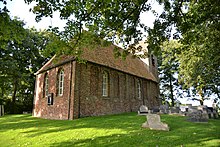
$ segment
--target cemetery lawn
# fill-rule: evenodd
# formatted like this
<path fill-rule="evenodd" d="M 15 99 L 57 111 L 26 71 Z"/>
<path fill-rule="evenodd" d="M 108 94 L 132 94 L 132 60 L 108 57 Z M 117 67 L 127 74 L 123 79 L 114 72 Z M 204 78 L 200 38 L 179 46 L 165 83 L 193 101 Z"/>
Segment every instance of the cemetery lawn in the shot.
<path fill-rule="evenodd" d="M 170 132 L 152 130 L 141 128 L 141 126 L 146 120 L 146 116 L 138 116 L 137 113 L 127 113 L 123 114 L 103 116 L 83 118 L 75 120 L 50 120 L 35 118 L 30 115 L 7 115 L 0 118 L 0 147 L 33 146 L 53 146 L 57 147 L 64 146 L 76 146 L 95 147 L 100 146 L 139 147 L 143 146 L 144 147 L 149 146 L 156 147 L 179 146 L 183 145 L 185 147 L 196 146 L 194 147 L 203 146 L 207 147 L 210 146 L 220 146 L 220 119 L 210 119 L 208 123 L 195 123 L 186 121 L 186 117 L 181 116 L 161 115 L 161 120 L 169 125 L 170 129 Z"/>

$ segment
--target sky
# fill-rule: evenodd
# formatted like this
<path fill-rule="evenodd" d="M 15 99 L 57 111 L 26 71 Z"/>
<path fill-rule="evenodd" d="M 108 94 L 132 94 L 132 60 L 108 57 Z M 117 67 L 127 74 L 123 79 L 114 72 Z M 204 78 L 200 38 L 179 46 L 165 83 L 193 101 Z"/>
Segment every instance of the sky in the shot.
<path fill-rule="evenodd" d="M 67 22 L 63 20 L 60 20 L 59 15 L 59 14 L 57 11 L 53 16 L 53 18 L 47 17 L 49 18 L 45 18 L 45 16 L 40 22 L 36 22 L 35 19 L 35 14 L 34 14 L 28 10 L 33 7 L 34 4 L 29 5 L 25 4 L 24 0 L 14 0 L 10 1 L 7 1 L 7 8 L 9 9 L 11 17 L 17 17 L 24 21 L 26 23 L 26 27 L 29 28 L 34 27 L 39 30 L 43 30 L 48 28 L 49 26 L 58 27 L 61 31 Z M 155 20 L 155 16 L 151 13 L 149 12 L 147 13 L 142 13 L 140 17 L 141 21 L 141 23 L 143 23 L 149 27 L 152 27 L 153 25 L 153 21 Z M 152 9 L 156 10 L 156 12 L 160 14 L 162 12 L 163 8 L 156 3 L 155 0 L 150 0 L 149 2 L 153 3 Z M 187 98 L 183 99 L 179 99 L 180 102 L 186 104 L 200 105 L 198 104 L 200 103 L 193 101 L 187 100 Z M 205 101 L 205 103 L 203 104 L 210 106 L 212 105 L 212 101 Z"/>
<path fill-rule="evenodd" d="M 66 21 L 62 20 L 59 19 L 59 14 L 57 11 L 53 17 L 54 18 L 47 17 L 49 18 L 44 18 L 39 22 L 37 23 L 35 20 L 35 15 L 31 12 L 29 12 L 30 8 L 33 8 L 34 4 L 35 3 L 33 3 L 29 5 L 25 4 L 24 0 L 11 0 L 13 1 L 8 1 L 8 5 L 7 5 L 10 12 L 11 16 L 16 16 L 18 17 L 25 22 L 26 22 L 26 27 L 30 27 L 34 26 L 37 29 L 47 29 L 50 25 L 54 27 L 59 27 L 62 31 L 62 29 L 65 25 Z M 155 16 L 151 13 L 150 12 L 148 13 L 142 13 L 140 17 L 141 17 L 141 22 L 146 24 L 147 26 L 152 27 L 153 25 L 153 21 L 155 20 Z M 161 13 L 163 9 L 162 8 L 162 7 L 158 5 L 155 1 L 156 0 L 151 0 L 149 1 L 153 3 L 153 9 L 154 9 L 159 13 Z"/>

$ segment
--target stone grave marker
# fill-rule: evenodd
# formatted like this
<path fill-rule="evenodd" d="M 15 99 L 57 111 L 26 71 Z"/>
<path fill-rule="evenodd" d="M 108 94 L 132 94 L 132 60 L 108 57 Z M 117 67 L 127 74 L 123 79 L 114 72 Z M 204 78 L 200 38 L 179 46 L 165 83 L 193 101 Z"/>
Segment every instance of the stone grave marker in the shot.
<path fill-rule="evenodd" d="M 160 117 L 160 115 L 156 114 L 147 114 L 147 121 L 144 123 L 142 125 L 143 128 L 149 128 L 153 130 L 160 130 L 169 131 L 169 128 L 167 124 L 161 122 Z"/>
<path fill-rule="evenodd" d="M 178 107 L 171 107 L 170 112 L 173 113 L 179 113 L 180 112 L 180 108 Z"/>
<path fill-rule="evenodd" d="M 167 114 L 169 111 L 169 106 L 165 105 L 160 105 L 159 110 L 160 108 L 160 113 Z"/>
<path fill-rule="evenodd" d="M 140 107 L 138 113 L 138 115 L 144 115 L 148 114 L 149 111 L 147 106 L 143 105 L 141 106 Z"/>
<path fill-rule="evenodd" d="M 188 117 L 189 117 L 188 120 L 192 122 L 208 122 L 208 117 L 207 113 L 203 113 L 203 111 L 201 110 L 196 110 L 198 111 L 189 112 Z"/>
<path fill-rule="evenodd" d="M 156 113 L 160 112 L 160 110 L 158 106 L 154 106 L 151 110 L 152 113 Z"/>

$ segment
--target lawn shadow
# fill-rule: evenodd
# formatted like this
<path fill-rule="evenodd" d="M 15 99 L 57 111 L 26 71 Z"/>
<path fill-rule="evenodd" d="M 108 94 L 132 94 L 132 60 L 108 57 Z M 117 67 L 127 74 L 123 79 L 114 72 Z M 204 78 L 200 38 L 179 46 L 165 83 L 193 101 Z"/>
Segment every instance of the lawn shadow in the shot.
<path fill-rule="evenodd" d="M 74 132 L 81 129 L 88 129 L 92 128 L 98 131 L 100 129 L 106 130 L 110 131 L 116 129 L 120 129 L 125 132 L 121 134 L 117 133 L 110 135 L 106 134 L 102 136 L 97 135 L 79 139 L 71 137 L 71 133 L 65 140 L 57 141 L 55 139 L 55 143 L 51 142 L 50 146 L 72 146 L 70 145 L 79 146 L 135 146 L 144 146 L 148 145 L 157 146 L 165 146 L 169 143 L 169 146 L 192 145 L 204 145 L 204 141 L 205 142 L 212 140 L 220 140 L 220 120 L 209 120 L 209 123 L 194 123 L 186 121 L 186 117 L 177 116 L 161 115 L 161 120 L 169 125 L 171 129 L 169 132 L 159 131 L 141 128 L 142 123 L 146 121 L 146 116 L 139 116 L 134 113 L 123 114 L 106 116 L 104 116 L 83 118 L 75 120 L 50 120 L 35 118 L 30 115 L 24 115 L 6 116 L 0 119 L 0 132 L 6 131 L 12 129 L 24 129 L 19 133 L 25 134 L 28 138 L 39 137 L 43 135 L 47 135 L 51 134 L 51 138 L 52 137 L 59 134 L 56 132 L 64 132 L 68 130 Z"/>

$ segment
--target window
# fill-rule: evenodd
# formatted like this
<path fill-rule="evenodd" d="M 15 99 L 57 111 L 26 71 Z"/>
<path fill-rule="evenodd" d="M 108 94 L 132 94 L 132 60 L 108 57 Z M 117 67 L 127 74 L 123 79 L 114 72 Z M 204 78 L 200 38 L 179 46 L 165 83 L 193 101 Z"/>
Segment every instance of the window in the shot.
<path fill-rule="evenodd" d="M 137 85 L 137 90 L 138 98 L 141 99 L 141 84 L 140 80 L 138 80 Z"/>
<path fill-rule="evenodd" d="M 58 95 L 61 96 L 63 95 L 64 83 L 64 71 L 62 70 L 61 69 L 58 73 Z"/>
<path fill-rule="evenodd" d="M 44 79 L 44 97 L 47 97 L 48 96 L 49 86 L 49 78 L 47 73 L 46 72 Z"/>
<path fill-rule="evenodd" d="M 108 97 L 106 96 L 108 96 L 109 86 L 109 74 L 105 71 L 103 74 L 102 88 L 102 96 Z"/>

